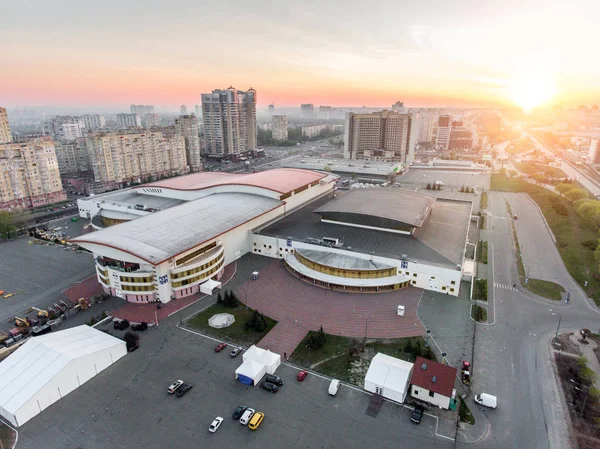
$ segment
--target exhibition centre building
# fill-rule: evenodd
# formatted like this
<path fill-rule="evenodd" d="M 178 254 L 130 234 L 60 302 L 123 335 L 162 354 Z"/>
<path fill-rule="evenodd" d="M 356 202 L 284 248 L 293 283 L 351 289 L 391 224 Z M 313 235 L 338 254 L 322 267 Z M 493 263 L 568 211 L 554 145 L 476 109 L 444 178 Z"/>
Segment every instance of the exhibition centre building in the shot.
<path fill-rule="evenodd" d="M 137 303 L 164 302 L 206 291 L 223 275 L 224 267 L 248 253 L 280 259 L 292 274 L 317 286 L 351 292 L 380 292 L 413 286 L 458 296 L 472 206 L 470 202 L 444 201 L 424 194 L 393 188 L 337 190 L 338 177 L 332 173 L 299 169 L 275 169 L 251 174 L 230 174 L 218 172 L 201 172 L 78 200 L 80 216 L 89 220 L 95 231 L 71 240 L 93 253 L 99 282 L 106 293 Z"/>

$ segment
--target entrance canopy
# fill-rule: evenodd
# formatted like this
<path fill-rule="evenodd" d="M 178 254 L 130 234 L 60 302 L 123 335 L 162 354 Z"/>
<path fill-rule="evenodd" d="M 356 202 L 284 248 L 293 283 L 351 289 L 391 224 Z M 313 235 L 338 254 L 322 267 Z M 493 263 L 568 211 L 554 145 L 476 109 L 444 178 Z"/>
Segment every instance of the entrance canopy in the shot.
<path fill-rule="evenodd" d="M 216 288 L 221 289 L 222 283 L 218 281 L 212 280 L 214 279 L 209 279 L 209 280 L 200 285 L 200 291 L 205 294 L 210 295 L 212 295 L 213 292 Z"/>

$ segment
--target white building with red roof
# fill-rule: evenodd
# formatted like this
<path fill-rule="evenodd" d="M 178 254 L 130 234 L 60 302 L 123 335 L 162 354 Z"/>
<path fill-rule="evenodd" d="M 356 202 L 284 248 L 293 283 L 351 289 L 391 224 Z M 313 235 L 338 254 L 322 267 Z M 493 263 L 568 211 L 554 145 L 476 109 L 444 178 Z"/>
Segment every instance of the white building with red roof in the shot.
<path fill-rule="evenodd" d="M 454 387 L 457 371 L 454 367 L 423 358 L 418 356 L 415 361 L 410 382 L 411 384 L 410 393 L 413 398 L 430 403 L 444 409 L 454 409 L 456 401 L 456 392 Z"/>

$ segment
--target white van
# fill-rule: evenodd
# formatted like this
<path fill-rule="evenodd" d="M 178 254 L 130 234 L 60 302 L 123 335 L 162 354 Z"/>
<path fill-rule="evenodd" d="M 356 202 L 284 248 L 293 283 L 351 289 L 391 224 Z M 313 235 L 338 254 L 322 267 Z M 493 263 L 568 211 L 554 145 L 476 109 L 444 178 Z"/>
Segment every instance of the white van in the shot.
<path fill-rule="evenodd" d="M 480 393 L 480 394 L 475 396 L 474 399 L 475 402 L 481 405 L 494 409 L 497 407 L 497 399 L 495 396 L 488 394 L 484 393 Z"/>
<path fill-rule="evenodd" d="M 330 384 L 328 391 L 329 395 L 335 396 L 337 393 L 339 389 L 340 385 L 340 381 L 336 379 L 333 379 Z"/>

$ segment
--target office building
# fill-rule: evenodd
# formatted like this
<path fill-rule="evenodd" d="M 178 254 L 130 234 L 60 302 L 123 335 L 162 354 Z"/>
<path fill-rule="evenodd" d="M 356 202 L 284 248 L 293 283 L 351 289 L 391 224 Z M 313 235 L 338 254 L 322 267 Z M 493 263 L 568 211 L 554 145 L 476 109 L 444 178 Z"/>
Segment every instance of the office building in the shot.
<path fill-rule="evenodd" d="M 131 114 L 137 114 L 141 116 L 143 116 L 147 114 L 151 114 L 155 113 L 155 110 L 153 105 L 130 105 L 130 110 Z"/>
<path fill-rule="evenodd" d="M 98 133 L 88 135 L 85 140 L 90 159 L 91 168 L 94 173 L 95 181 L 105 183 L 109 182 L 124 183 L 133 181 L 138 182 L 148 178 L 158 178 L 187 173 L 187 168 L 184 136 L 175 134 L 167 136 L 161 132 L 150 132 L 122 133 Z"/>
<path fill-rule="evenodd" d="M 11 130 L 9 125 L 7 112 L 5 108 L 0 107 L 0 143 L 12 143 L 13 141 Z"/>
<path fill-rule="evenodd" d="M 420 118 L 419 136 L 418 141 L 419 143 L 430 142 L 433 140 L 433 133 L 435 122 L 435 117 L 432 115 L 426 114 L 428 115 L 421 115 Z"/>
<path fill-rule="evenodd" d="M 331 113 L 332 113 L 332 109 L 331 106 L 320 106 L 319 109 L 319 118 L 328 120 L 332 118 Z"/>
<path fill-rule="evenodd" d="M 84 115 L 82 116 L 86 130 L 87 131 L 95 131 L 102 128 L 106 127 L 105 117 L 102 115 L 93 114 L 95 115 Z"/>
<path fill-rule="evenodd" d="M 269 104 L 268 109 L 268 113 L 269 117 L 273 117 L 273 116 L 275 112 L 275 108 L 274 104 Z"/>
<path fill-rule="evenodd" d="M 465 127 L 463 121 L 452 121 L 448 145 L 447 149 L 453 151 L 457 151 L 464 150 L 468 151 L 473 149 L 473 133 L 472 129 Z"/>
<path fill-rule="evenodd" d="M 117 120 L 119 128 L 125 129 L 131 127 L 142 127 L 140 115 L 136 113 L 126 114 L 128 113 L 117 114 Z"/>
<path fill-rule="evenodd" d="M 287 116 L 283 115 L 274 115 L 272 118 L 272 134 L 273 140 L 278 141 L 284 141 L 288 140 L 288 123 Z"/>
<path fill-rule="evenodd" d="M 588 158 L 589 163 L 593 164 L 597 164 L 600 163 L 600 141 L 597 139 L 592 139 L 590 142 L 590 147 L 589 145 L 587 160 Z"/>
<path fill-rule="evenodd" d="M 314 112 L 314 105 L 312 104 L 301 104 L 301 116 L 304 118 L 313 118 Z"/>
<path fill-rule="evenodd" d="M 203 115 L 205 151 L 209 157 L 232 157 L 256 149 L 256 106 L 257 98 L 256 91 L 252 88 L 247 91 L 239 91 L 231 86 L 224 90 L 214 90 L 209 94 L 201 94 Z"/>
<path fill-rule="evenodd" d="M 443 115 L 439 117 L 438 122 L 437 132 L 436 139 L 436 147 L 441 150 L 448 150 L 449 143 L 450 139 L 450 134 L 452 127 L 452 120 L 451 116 L 447 115 Z"/>
<path fill-rule="evenodd" d="M 58 166 L 60 174 L 63 175 L 87 172 L 90 170 L 90 164 L 88 152 L 83 138 L 68 142 L 63 142 L 59 141 L 55 142 L 55 149 Z"/>
<path fill-rule="evenodd" d="M 151 114 L 147 114 L 143 116 L 143 124 L 145 128 L 157 127 L 160 126 L 160 119 L 158 115 L 158 114 L 153 113 Z"/>
<path fill-rule="evenodd" d="M 175 133 L 184 137 L 187 163 L 191 171 L 201 171 L 200 142 L 198 122 L 196 117 L 193 113 L 192 115 L 182 115 L 175 120 Z"/>
<path fill-rule="evenodd" d="M 32 139 L 19 143 L 8 143 L 0 144 L 0 209 L 7 210 L 32 208 L 67 200 L 66 194 L 62 186 L 53 139 L 48 136 Z"/>
<path fill-rule="evenodd" d="M 414 146 L 418 132 L 417 128 L 416 119 L 413 114 L 402 114 L 397 112 L 385 110 L 368 114 L 348 113 L 346 117 L 346 123 L 344 153 L 345 159 L 360 159 L 377 160 L 393 162 L 409 162 L 414 154 Z"/>
<path fill-rule="evenodd" d="M 180 115 L 187 115 L 187 106 L 185 105 L 181 105 L 180 108 Z"/>

